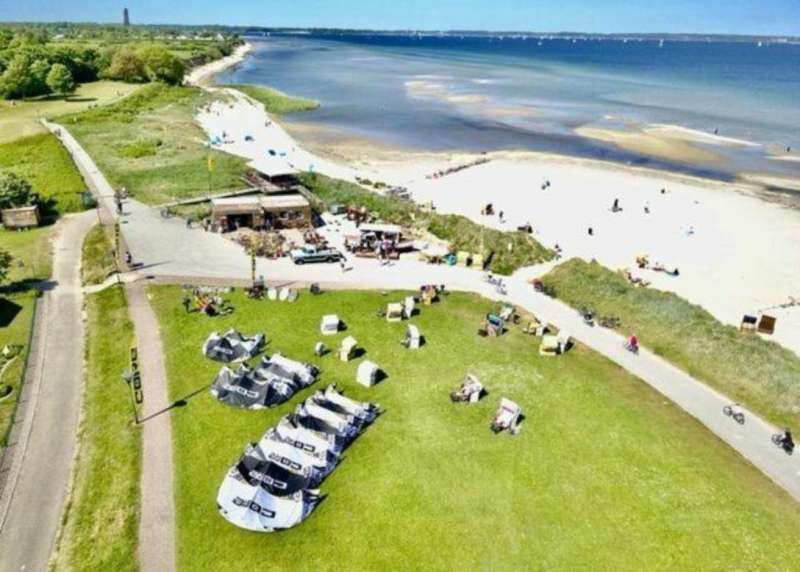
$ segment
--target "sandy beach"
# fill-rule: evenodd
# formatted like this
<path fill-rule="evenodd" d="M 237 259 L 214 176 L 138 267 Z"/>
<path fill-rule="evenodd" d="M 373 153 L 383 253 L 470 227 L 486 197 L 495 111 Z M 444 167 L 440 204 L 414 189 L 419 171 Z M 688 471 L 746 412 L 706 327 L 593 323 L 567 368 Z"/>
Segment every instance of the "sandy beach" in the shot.
<path fill-rule="evenodd" d="M 432 201 L 440 212 L 461 214 L 485 225 L 509 230 L 530 222 L 539 241 L 548 246 L 560 245 L 566 258 L 576 256 L 599 261 L 611 269 L 628 268 L 657 288 L 671 291 L 705 308 L 724 323 L 738 326 L 743 315 L 766 310 L 778 318 L 774 340 L 800 354 L 800 305 L 779 309 L 794 297 L 800 301 L 800 250 L 774 246 L 794 244 L 800 237 L 800 215 L 794 210 L 759 199 L 753 188 L 641 168 L 629 168 L 599 161 L 524 152 L 502 152 L 486 155 L 490 162 L 439 178 L 429 178 L 430 173 L 474 160 L 474 155 L 414 153 L 384 150 L 375 157 L 362 145 L 348 145 L 322 157 L 301 146 L 280 124 L 267 116 L 262 106 L 235 91 L 233 102 L 216 104 L 198 114 L 197 120 L 211 138 L 225 134 L 229 142 L 220 149 L 252 160 L 272 149 L 279 151 L 289 164 L 302 171 L 311 170 L 354 182 L 357 176 L 408 187 L 416 201 Z M 679 277 L 636 268 L 635 258 L 646 253 L 652 262 L 680 271 Z M 694 141 L 698 135 L 661 126 L 673 142 Z M 505 214 L 505 221 L 479 214 L 487 202 Z M 743 145 L 747 143 L 719 138 L 716 145 Z M 617 198 L 623 211 L 614 213 L 610 206 Z M 313 128 L 308 128 L 303 138 L 313 135 Z"/>
<path fill-rule="evenodd" d="M 243 61 L 252 49 L 251 43 L 244 43 L 236 48 L 231 55 L 202 66 L 193 69 L 185 78 L 185 82 L 189 85 L 207 85 L 213 78 L 217 74 Z"/>

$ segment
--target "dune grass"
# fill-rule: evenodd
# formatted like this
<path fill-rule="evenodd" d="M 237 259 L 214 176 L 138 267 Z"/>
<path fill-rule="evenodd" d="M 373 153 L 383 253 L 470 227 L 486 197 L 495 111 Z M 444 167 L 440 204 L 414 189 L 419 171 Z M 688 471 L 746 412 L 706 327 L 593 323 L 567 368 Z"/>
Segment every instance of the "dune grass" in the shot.
<path fill-rule="evenodd" d="M 112 251 L 111 237 L 109 235 L 110 230 L 99 223 L 89 231 L 84 241 L 82 251 L 82 280 L 84 285 L 100 284 L 117 269 L 115 260 Z"/>
<path fill-rule="evenodd" d="M 240 91 L 255 100 L 263 104 L 267 113 L 282 115 L 290 113 L 309 111 L 319 108 L 319 102 L 309 99 L 290 96 L 279 91 L 271 88 L 256 85 L 240 84 L 228 84 L 224 86 Z"/>
<path fill-rule="evenodd" d="M 31 182 L 34 192 L 38 193 L 43 202 L 42 213 L 44 217 L 51 217 L 59 213 L 77 212 L 83 210 L 80 194 L 86 190 L 86 186 L 70 155 L 55 136 L 49 133 L 43 133 L 0 144 L 0 170 L 8 170 L 25 178 Z"/>
<path fill-rule="evenodd" d="M 79 85 L 75 93 L 66 97 L 50 96 L 21 101 L 13 101 L 0 100 L 0 143 L 4 143 L 33 135 L 46 133 L 47 131 L 39 122 L 39 118 L 43 117 L 48 118 L 68 113 L 78 112 L 92 107 L 105 105 L 122 98 L 136 90 L 140 86 L 112 81 L 98 81 Z"/>
<path fill-rule="evenodd" d="M 558 266 L 544 278 L 545 284 L 553 288 L 558 298 L 575 307 L 587 306 L 602 314 L 619 316 L 624 332 L 635 332 L 644 346 L 735 400 L 745 404 L 780 426 L 800 426 L 800 357 L 776 343 L 722 324 L 701 307 L 692 304 L 674 294 L 657 290 L 633 287 L 621 276 L 598 264 L 572 259 Z"/>
<path fill-rule="evenodd" d="M 114 104 L 58 118 L 83 145 L 113 185 L 117 187 L 126 187 L 134 198 L 150 204 L 157 204 L 194 196 L 243 188 L 245 185 L 241 179 L 245 171 L 245 161 L 237 157 L 204 147 L 206 136 L 193 119 L 197 108 L 207 103 L 212 96 L 196 88 L 172 87 L 161 84 L 150 84 L 140 88 L 136 93 Z M 208 173 L 209 156 L 213 157 L 213 172 Z"/>
<path fill-rule="evenodd" d="M 460 215 L 447 215 L 425 212 L 410 202 L 368 191 L 355 184 L 330 178 L 320 174 L 304 173 L 299 178 L 318 198 L 321 206 L 328 208 L 333 204 L 362 206 L 379 215 L 382 220 L 426 231 L 449 243 L 453 251 L 463 250 L 473 253 L 486 252 L 489 268 L 495 273 L 508 275 L 520 268 L 552 259 L 553 253 L 526 233 L 518 231 L 506 232 L 482 226 Z"/>
<path fill-rule="evenodd" d="M 58 545 L 54 568 L 60 570 L 137 570 L 137 551 L 140 490 L 141 442 L 140 429 L 134 425 L 129 394 L 120 374 L 129 366 L 129 349 L 133 340 L 133 326 L 129 319 L 126 299 L 122 286 L 114 286 L 86 298 L 87 321 L 86 370 L 78 450 L 71 492 Z"/>
<path fill-rule="evenodd" d="M 366 570 L 408 567 L 436 570 L 473 569 L 792 569 L 800 566 L 800 509 L 782 491 L 686 414 L 621 369 L 581 345 L 558 359 L 538 356 L 537 340 L 514 329 L 499 339 L 475 336 L 480 319 L 493 303 L 472 295 L 452 294 L 413 318 L 428 342 L 414 353 L 399 346 L 405 324 L 388 324 L 373 313 L 388 302 L 401 299 L 402 293 L 328 292 L 316 297 L 304 293 L 295 304 L 249 300 L 239 291 L 230 296 L 236 311 L 230 316 L 213 319 L 183 312 L 179 287 L 157 286 L 148 289 L 161 324 L 172 400 L 186 399 L 186 405 L 172 411 L 179 567 L 184 570 L 296 569 Z M 245 447 L 313 391 L 333 381 L 356 399 L 378 401 L 386 411 L 345 454 L 345 459 L 321 487 L 327 498 L 305 524 L 277 534 L 258 534 L 237 529 L 216 513 L 215 498 L 224 474 Z M 266 350 L 320 365 L 323 374 L 317 384 L 276 409 L 257 412 L 236 410 L 215 401 L 206 389 L 220 367 L 202 356 L 200 347 L 210 332 L 233 327 L 246 333 L 265 332 L 272 341 Z M 330 354 L 318 359 L 312 354 L 322 314 L 337 313 L 347 322 L 348 332 L 323 340 L 332 348 L 346 335 L 353 335 L 367 351 L 365 357 L 345 365 Z M 520 402 L 526 416 L 519 436 L 492 435 L 488 425 L 503 395 Z M 474 406 L 452 405 L 447 395 L 469 371 L 481 377 L 490 394 Z M 360 360 L 373 359 L 389 376 L 370 390 L 353 382 Z"/>

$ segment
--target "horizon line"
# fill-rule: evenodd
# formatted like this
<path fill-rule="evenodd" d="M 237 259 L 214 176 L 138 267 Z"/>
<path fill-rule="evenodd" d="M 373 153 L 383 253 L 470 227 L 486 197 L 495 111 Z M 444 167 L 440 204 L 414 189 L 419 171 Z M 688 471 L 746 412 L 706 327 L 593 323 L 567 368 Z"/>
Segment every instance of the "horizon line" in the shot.
<path fill-rule="evenodd" d="M 237 24 L 187 24 L 150 22 L 146 23 L 132 23 L 127 26 L 119 22 L 56 20 L 44 21 L 0 21 L 0 25 L 22 26 L 27 25 L 85 25 L 127 28 L 146 27 L 212 28 L 244 29 L 270 31 L 312 31 L 373 32 L 402 34 L 415 33 L 438 34 L 509 34 L 539 36 L 600 36 L 613 37 L 636 36 L 694 36 L 750 38 L 776 38 L 800 41 L 800 34 L 769 34 L 729 32 L 605 32 L 563 31 L 506 30 L 450 29 L 406 28 L 349 28 L 314 26 L 272 26 Z"/>

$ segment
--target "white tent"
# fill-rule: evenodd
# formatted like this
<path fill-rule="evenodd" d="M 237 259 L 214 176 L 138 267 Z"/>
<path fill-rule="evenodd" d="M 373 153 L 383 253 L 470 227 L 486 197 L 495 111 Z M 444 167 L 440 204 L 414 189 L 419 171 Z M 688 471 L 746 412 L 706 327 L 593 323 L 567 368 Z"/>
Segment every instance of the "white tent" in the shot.
<path fill-rule="evenodd" d="M 358 365 L 356 381 L 364 386 L 369 387 L 377 383 L 378 374 L 380 370 L 376 364 L 367 360 Z"/>
<path fill-rule="evenodd" d="M 338 316 L 333 314 L 323 316 L 320 327 L 321 334 L 326 335 L 333 335 L 338 333 L 340 325 L 340 320 Z"/>

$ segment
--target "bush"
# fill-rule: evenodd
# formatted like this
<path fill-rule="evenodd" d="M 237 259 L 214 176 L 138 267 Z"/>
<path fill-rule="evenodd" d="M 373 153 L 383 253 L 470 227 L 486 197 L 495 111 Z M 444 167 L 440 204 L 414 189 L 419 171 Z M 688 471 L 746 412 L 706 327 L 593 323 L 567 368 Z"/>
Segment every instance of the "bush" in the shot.
<path fill-rule="evenodd" d="M 12 387 L 6 384 L 0 384 L 0 399 L 2 399 L 8 396 L 12 393 Z"/>
<path fill-rule="evenodd" d="M 33 193 L 31 184 L 27 179 L 23 178 L 12 172 L 0 172 L 0 209 L 14 208 L 28 206 L 36 202 L 37 196 Z"/>

